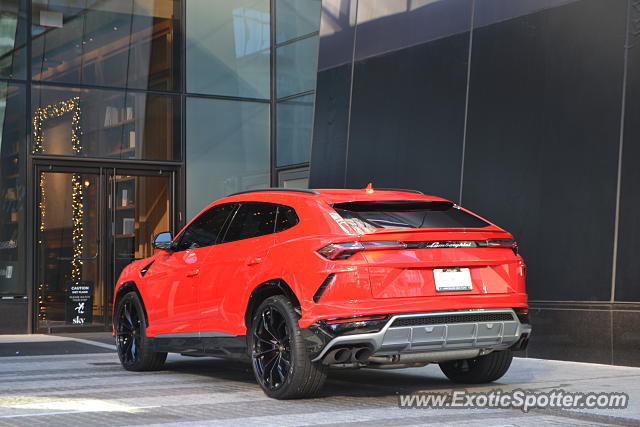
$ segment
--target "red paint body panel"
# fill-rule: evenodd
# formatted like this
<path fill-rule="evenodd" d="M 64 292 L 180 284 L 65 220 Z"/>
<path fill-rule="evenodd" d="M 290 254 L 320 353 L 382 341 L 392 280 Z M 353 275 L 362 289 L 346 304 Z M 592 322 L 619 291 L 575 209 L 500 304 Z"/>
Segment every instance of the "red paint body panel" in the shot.
<path fill-rule="evenodd" d="M 329 260 L 318 254 L 318 250 L 332 243 L 378 241 L 480 241 L 490 239 L 513 239 L 509 233 L 490 223 L 487 227 L 470 229 L 381 229 L 365 234 L 350 227 L 330 205 L 336 203 L 355 201 L 407 200 L 420 201 L 445 201 L 441 198 L 399 191 L 375 191 L 371 194 L 361 190 L 318 190 L 319 194 L 278 191 L 247 193 L 228 197 L 211 204 L 204 211 L 221 203 L 250 201 L 274 203 L 294 208 L 299 218 L 299 224 L 278 233 L 178 252 L 160 250 L 150 258 L 133 263 L 124 269 L 116 285 L 116 293 L 124 283 L 133 282 L 139 290 L 148 314 L 148 335 L 215 331 L 238 335 L 246 334 L 245 315 L 251 294 L 259 285 L 280 280 L 285 282 L 299 301 L 301 313 L 300 326 L 307 327 L 319 320 L 360 315 L 486 308 L 527 307 L 524 261 L 509 248 L 447 248 L 380 250 L 357 253 L 345 260 Z M 434 283 L 433 268 L 464 267 L 470 270 L 472 287 L 470 291 L 437 292 Z M 317 303 L 313 301 L 314 294 L 331 273 L 335 276 Z M 139 271 L 152 261 L 152 265 L 143 277 Z"/>

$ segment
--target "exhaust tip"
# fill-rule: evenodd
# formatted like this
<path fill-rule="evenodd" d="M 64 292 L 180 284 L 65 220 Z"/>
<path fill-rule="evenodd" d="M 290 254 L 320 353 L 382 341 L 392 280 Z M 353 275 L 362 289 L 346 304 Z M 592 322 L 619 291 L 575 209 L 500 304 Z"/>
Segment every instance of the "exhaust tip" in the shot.
<path fill-rule="evenodd" d="M 372 350 L 370 348 L 366 347 L 360 347 L 362 348 L 357 348 L 353 350 L 352 357 L 353 360 L 359 362 L 366 362 L 372 354 Z"/>
<path fill-rule="evenodd" d="M 334 349 L 328 352 L 324 358 L 323 363 L 328 365 L 333 364 L 340 364 L 348 362 L 351 357 L 351 350 L 346 348 L 337 348 L 339 349 Z"/>
<path fill-rule="evenodd" d="M 345 363 L 350 360 L 351 352 L 350 350 L 345 348 L 341 348 L 336 350 L 334 355 L 335 363 Z"/>

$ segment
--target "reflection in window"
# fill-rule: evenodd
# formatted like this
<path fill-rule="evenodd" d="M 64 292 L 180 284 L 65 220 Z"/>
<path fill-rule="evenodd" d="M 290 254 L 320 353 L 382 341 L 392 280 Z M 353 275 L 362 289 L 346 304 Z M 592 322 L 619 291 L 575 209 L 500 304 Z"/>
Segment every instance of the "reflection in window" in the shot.
<path fill-rule="evenodd" d="M 33 0 L 32 15 L 32 63 L 34 79 L 70 83 L 77 83 L 159 90 L 177 90 L 178 74 L 178 45 L 174 42 L 178 29 L 180 3 L 176 0 L 144 0 L 85 2 L 70 0 Z"/>
<path fill-rule="evenodd" d="M 267 13 L 245 8 L 233 10 L 234 38 L 236 58 L 239 58 L 268 50 L 270 46 L 270 15 Z"/>
<path fill-rule="evenodd" d="M 5 78 L 13 78 L 24 79 L 25 77 L 26 31 L 26 23 L 23 15 L 24 5 L 22 1 L 18 0 L 3 0 L 0 4 L 0 77 Z"/>
<path fill-rule="evenodd" d="M 187 189 L 187 219 L 191 218 L 207 205 L 222 196 L 242 190 L 269 187 L 270 157 L 269 104 L 265 103 L 192 98 L 188 98 L 186 108 L 186 160 L 188 165 L 186 173 Z"/>
<path fill-rule="evenodd" d="M 277 97 L 282 98 L 295 94 L 315 89 L 317 70 L 318 46 L 318 37 L 314 36 L 289 44 L 277 48 Z"/>
<path fill-rule="evenodd" d="M 277 31 L 276 42 L 281 43 L 299 37 L 318 31 L 320 24 L 321 8 L 322 0 L 276 0 L 276 33 Z"/>
<path fill-rule="evenodd" d="M 186 84 L 188 92 L 218 95 L 268 99 L 270 90 L 270 17 L 269 0 L 228 0 L 212 2 L 211 0 L 186 0 Z"/>
<path fill-rule="evenodd" d="M 138 93 L 130 93 L 114 90 L 101 90 L 75 89 L 34 86 L 32 94 L 32 126 L 33 138 L 31 152 L 35 154 L 93 157 L 103 157 L 123 159 L 144 159 L 173 160 L 179 158 L 177 146 L 179 123 L 178 97 Z"/>
<path fill-rule="evenodd" d="M 0 295 L 26 295 L 24 276 L 24 262 L 23 251 L 25 227 L 24 220 L 24 201 L 26 197 L 25 180 L 23 169 L 25 136 L 25 102 L 26 96 L 23 86 L 0 82 L 0 233 Z"/>
<path fill-rule="evenodd" d="M 310 156 L 310 148 L 312 129 L 313 112 L 315 95 L 307 95 L 278 103 L 277 112 L 277 166 L 283 166 L 309 162 Z"/>
<path fill-rule="evenodd" d="M 114 279 L 118 277 L 123 269 L 132 262 L 153 255 L 154 251 L 151 245 L 154 236 L 160 233 L 170 229 L 170 180 L 168 176 L 149 176 L 115 175 L 112 180 L 114 193 L 113 196 L 114 208 L 112 212 L 113 228 Z"/>

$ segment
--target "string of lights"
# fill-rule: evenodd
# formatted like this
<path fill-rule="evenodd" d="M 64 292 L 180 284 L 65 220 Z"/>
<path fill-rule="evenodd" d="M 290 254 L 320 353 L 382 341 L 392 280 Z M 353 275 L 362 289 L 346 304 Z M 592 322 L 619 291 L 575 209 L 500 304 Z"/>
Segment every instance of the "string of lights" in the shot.
<path fill-rule="evenodd" d="M 71 280 L 74 285 L 79 285 L 82 279 L 82 266 L 83 262 L 81 259 L 83 251 L 83 242 L 84 234 L 83 221 L 84 217 L 83 190 L 81 175 L 73 173 L 71 178 L 72 186 L 72 247 L 73 245 Z"/>
<path fill-rule="evenodd" d="M 74 152 L 80 153 L 82 149 L 81 140 L 82 131 L 80 126 L 81 114 L 79 103 L 81 97 L 77 96 L 67 100 L 41 107 L 35 110 L 33 121 L 33 142 L 32 153 L 37 154 L 43 152 L 44 136 L 44 132 L 43 125 L 45 120 L 58 117 L 68 113 L 72 112 L 71 144 Z"/>
<path fill-rule="evenodd" d="M 41 171 L 40 176 L 39 186 L 40 192 L 40 200 L 38 205 L 40 213 L 40 222 L 39 229 L 41 232 L 46 230 L 46 199 L 45 182 L 46 180 L 45 173 Z"/>
<path fill-rule="evenodd" d="M 33 139 L 32 154 L 42 153 L 44 149 L 44 124 L 47 119 L 59 117 L 65 114 L 72 113 L 71 130 L 71 146 L 73 151 L 78 154 L 83 150 L 81 139 L 82 134 L 81 123 L 80 96 L 76 96 L 70 99 L 38 108 L 34 113 L 33 122 Z M 79 285 L 82 279 L 82 256 L 84 249 L 84 228 L 83 224 L 84 214 L 84 198 L 81 174 L 73 173 L 71 178 L 72 206 L 72 244 L 71 281 L 73 285 Z M 46 182 L 45 173 L 40 174 L 40 200 L 39 204 L 40 216 L 40 231 L 46 231 Z M 45 282 L 38 285 L 38 300 L 39 310 L 38 317 L 42 320 L 46 320 L 46 300 L 45 293 L 48 286 Z"/>

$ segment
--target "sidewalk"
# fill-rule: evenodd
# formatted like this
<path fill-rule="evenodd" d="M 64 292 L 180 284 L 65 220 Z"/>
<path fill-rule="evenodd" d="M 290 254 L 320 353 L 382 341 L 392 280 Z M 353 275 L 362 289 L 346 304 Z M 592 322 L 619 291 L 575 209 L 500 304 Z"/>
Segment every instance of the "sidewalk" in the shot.
<path fill-rule="evenodd" d="M 76 354 L 107 353 L 111 353 L 115 351 L 114 339 L 108 331 L 103 333 L 85 333 L 54 335 L 35 334 L 31 335 L 0 335 L 0 357 L 30 356 Z"/>
<path fill-rule="evenodd" d="M 276 401 L 265 396 L 256 383 L 249 364 L 211 358 L 191 358 L 170 354 L 165 370 L 154 372 L 129 372 L 122 369 L 117 356 L 103 336 L 78 338 L 58 336 L 0 336 L 0 349 L 23 348 L 28 344 L 53 355 L 0 357 L 0 426 L 33 425 L 71 426 L 172 425 L 193 427 L 203 425 L 335 425 L 398 426 L 426 425 L 479 426 L 601 425 L 640 426 L 640 368 L 533 359 L 516 358 L 507 374 L 496 383 L 484 385 L 456 385 L 447 380 L 436 365 L 402 370 L 374 370 L 332 371 L 321 395 L 313 400 Z M 506 393 L 520 389 L 538 393 L 561 389 L 569 393 L 624 392 L 630 396 L 627 409 L 534 409 L 526 413 L 518 409 L 419 408 L 403 409 L 399 407 L 399 394 L 417 393 L 447 393 L 466 390 L 475 393 L 496 390 Z M 84 354 L 60 353 L 72 347 L 87 350 Z"/>

